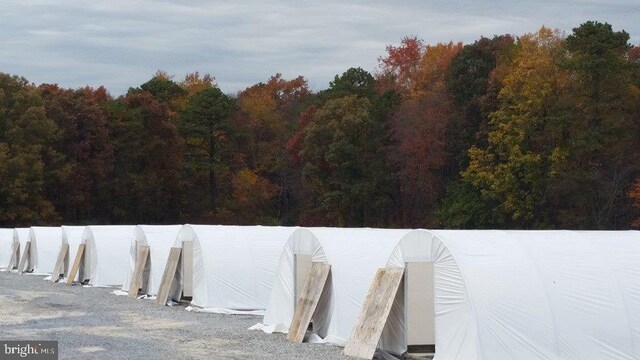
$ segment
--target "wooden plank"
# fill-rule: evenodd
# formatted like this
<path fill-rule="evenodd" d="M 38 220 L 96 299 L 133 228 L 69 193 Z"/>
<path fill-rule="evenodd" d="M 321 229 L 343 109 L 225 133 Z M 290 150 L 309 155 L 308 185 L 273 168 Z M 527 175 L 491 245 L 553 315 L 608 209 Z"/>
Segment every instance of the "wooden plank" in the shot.
<path fill-rule="evenodd" d="M 138 246 L 137 252 L 137 256 L 133 274 L 131 279 L 128 297 L 133 299 L 137 298 L 140 289 L 142 285 L 143 279 L 143 273 L 149 256 L 150 246 Z"/>
<path fill-rule="evenodd" d="M 19 246 L 14 245 L 13 247 L 12 245 L 12 254 L 10 258 L 9 263 L 7 266 L 7 271 L 11 271 L 16 264 L 19 250 Z"/>
<path fill-rule="evenodd" d="M 313 263 L 312 259 L 312 255 L 295 254 L 294 257 L 295 280 L 294 282 L 295 304 L 296 307 L 300 297 L 303 289 L 306 282 L 308 278 L 311 267 Z"/>
<path fill-rule="evenodd" d="M 80 244 L 71 269 L 68 276 L 67 283 L 69 285 L 73 285 L 75 279 L 77 275 L 79 268 L 81 264 L 84 259 L 85 244 Z"/>
<path fill-rule="evenodd" d="M 182 249 L 182 265 L 183 287 L 183 297 L 192 297 L 193 293 L 193 241 L 184 241 Z"/>
<path fill-rule="evenodd" d="M 166 305 L 168 300 L 173 283 L 180 260 L 182 249 L 180 248 L 172 247 L 169 254 L 159 289 L 156 300 L 160 305 Z"/>
<path fill-rule="evenodd" d="M 350 337 L 343 351 L 344 355 L 367 359 L 372 359 L 388 317 L 401 282 L 403 278 L 404 268 L 383 268 L 378 270 L 361 309 L 359 316 L 354 326 Z"/>
<path fill-rule="evenodd" d="M 67 243 L 63 243 L 59 252 L 56 263 L 52 272 L 51 279 L 52 282 L 57 282 L 60 278 L 61 274 L 62 276 L 64 271 L 63 272 L 64 261 L 67 255 L 68 249 L 69 249 L 69 245 Z"/>
<path fill-rule="evenodd" d="M 22 252 L 21 260 L 20 260 L 18 268 L 18 273 L 23 273 L 27 270 L 29 254 L 30 252 L 30 246 L 31 242 L 27 241 L 25 245 L 25 249 Z"/>
<path fill-rule="evenodd" d="M 292 322 L 288 332 L 287 339 L 293 342 L 301 343 L 314 313 L 323 290 L 330 271 L 331 266 L 325 263 L 313 262 L 308 277 L 302 289 L 300 297 L 298 301 Z"/>

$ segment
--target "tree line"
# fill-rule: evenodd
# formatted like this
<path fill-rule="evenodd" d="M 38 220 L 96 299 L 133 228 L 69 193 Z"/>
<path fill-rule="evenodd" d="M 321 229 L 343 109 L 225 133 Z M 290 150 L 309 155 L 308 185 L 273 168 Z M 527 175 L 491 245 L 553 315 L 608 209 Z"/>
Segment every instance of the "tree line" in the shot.
<path fill-rule="evenodd" d="M 532 34 L 483 37 L 471 44 L 447 43 L 428 45 L 415 36 L 404 37 L 399 45 L 389 45 L 374 74 L 354 67 L 335 77 L 326 90 L 313 92 L 303 76 L 285 80 L 279 73 L 234 95 L 224 94 L 211 75 L 195 72 L 178 81 L 163 71 L 120 97 L 112 97 L 104 87 L 69 89 L 50 84 L 36 85 L 21 77 L 0 73 L 0 224 L 5 227 L 60 224 L 171 223 L 258 224 L 392 227 L 624 229 L 636 223 L 640 201 L 640 47 L 630 45 L 630 35 L 599 22 L 586 22 L 567 34 L 544 27 Z"/>

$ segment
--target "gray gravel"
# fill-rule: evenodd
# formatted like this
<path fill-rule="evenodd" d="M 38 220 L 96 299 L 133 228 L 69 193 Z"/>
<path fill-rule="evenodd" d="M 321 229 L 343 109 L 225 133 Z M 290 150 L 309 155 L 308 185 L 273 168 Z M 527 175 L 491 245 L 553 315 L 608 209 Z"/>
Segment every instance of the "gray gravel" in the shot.
<path fill-rule="evenodd" d="M 260 316 L 210 314 L 186 312 L 182 306 L 163 307 L 150 300 L 133 300 L 111 294 L 114 289 L 100 288 L 85 288 L 44 281 L 42 276 L 9 274 L 3 271 L 0 275 L 0 340 L 59 340 L 59 359 L 167 359 L 346 359 L 341 354 L 341 348 L 325 344 L 296 344 L 288 342 L 282 334 L 266 334 L 261 331 L 250 331 L 246 329 L 261 321 Z"/>

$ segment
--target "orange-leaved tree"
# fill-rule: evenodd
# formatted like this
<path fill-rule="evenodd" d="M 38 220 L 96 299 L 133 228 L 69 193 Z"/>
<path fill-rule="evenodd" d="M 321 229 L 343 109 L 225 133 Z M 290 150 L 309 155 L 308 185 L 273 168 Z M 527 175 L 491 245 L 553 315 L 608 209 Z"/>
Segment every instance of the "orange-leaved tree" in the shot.
<path fill-rule="evenodd" d="M 443 192 L 444 168 L 446 164 L 446 131 L 452 117 L 456 112 L 453 101 L 447 89 L 447 82 L 451 61 L 462 50 L 462 43 L 446 43 L 425 47 L 417 65 L 389 67 L 388 63 L 396 63 L 391 59 L 398 55 L 398 49 L 392 47 L 388 57 L 381 60 L 382 74 L 379 79 L 397 76 L 404 81 L 397 84 L 402 96 L 402 103 L 392 117 L 390 125 L 391 137 L 396 146 L 389 154 L 389 158 L 396 169 L 400 196 L 398 202 L 400 221 L 401 226 L 425 226 L 432 225 L 432 216 Z M 418 46 L 415 39 L 404 39 L 406 51 L 414 55 Z M 414 61 L 412 56 L 403 57 Z"/>

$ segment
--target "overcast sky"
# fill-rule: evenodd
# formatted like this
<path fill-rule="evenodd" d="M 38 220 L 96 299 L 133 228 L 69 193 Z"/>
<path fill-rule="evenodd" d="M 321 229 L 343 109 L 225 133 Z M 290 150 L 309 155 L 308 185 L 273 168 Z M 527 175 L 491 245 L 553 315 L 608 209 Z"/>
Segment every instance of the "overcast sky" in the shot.
<path fill-rule="evenodd" d="M 429 43 L 452 41 L 472 42 L 481 35 L 520 34 L 537 30 L 542 24 L 569 31 L 584 21 L 595 20 L 611 23 L 615 28 L 629 31 L 633 43 L 640 42 L 640 0 L 562 0 L 554 1 L 506 0 L 484 1 L 458 0 L 365 1 L 307 0 L 279 1 L 233 1 L 223 2 L 207 0 L 156 1 L 146 0 L 0 0 L 0 71 L 24 76 L 34 83 L 57 83 L 65 87 L 95 86 L 104 85 L 116 96 L 145 82 L 160 68 L 181 79 L 187 72 L 198 71 L 214 75 L 224 92 L 234 93 L 280 72 L 287 78 L 304 75 L 314 91 L 326 87 L 335 74 L 357 65 L 372 72 L 376 69 L 378 57 L 384 53 L 386 44 L 397 43 L 406 35 L 415 34 Z"/>

